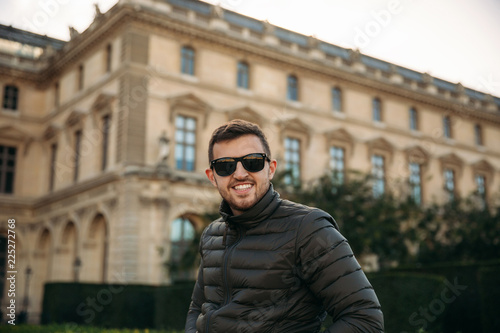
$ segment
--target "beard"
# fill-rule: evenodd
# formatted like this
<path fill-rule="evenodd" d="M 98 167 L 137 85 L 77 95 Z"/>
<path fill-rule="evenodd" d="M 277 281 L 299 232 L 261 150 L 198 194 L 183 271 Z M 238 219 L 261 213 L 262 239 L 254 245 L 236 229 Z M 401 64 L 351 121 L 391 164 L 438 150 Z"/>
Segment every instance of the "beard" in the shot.
<path fill-rule="evenodd" d="M 269 188 L 270 184 L 269 179 L 267 182 L 259 183 L 249 179 L 243 180 L 236 180 L 232 182 L 226 187 L 219 186 L 218 182 L 217 184 L 218 190 L 221 196 L 227 203 L 232 210 L 234 215 L 238 215 L 252 208 L 265 194 Z M 232 187 L 239 183 L 244 183 L 242 182 L 254 185 L 251 192 L 245 195 L 239 195 L 232 190 Z"/>

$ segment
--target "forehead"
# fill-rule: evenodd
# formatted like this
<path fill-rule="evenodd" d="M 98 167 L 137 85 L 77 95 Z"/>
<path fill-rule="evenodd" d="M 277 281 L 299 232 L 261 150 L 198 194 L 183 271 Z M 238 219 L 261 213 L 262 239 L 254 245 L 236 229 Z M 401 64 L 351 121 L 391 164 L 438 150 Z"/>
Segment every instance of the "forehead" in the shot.
<path fill-rule="evenodd" d="M 262 144 L 259 138 L 256 135 L 250 134 L 241 136 L 235 139 L 223 141 L 214 144 L 213 149 L 213 158 L 215 159 L 223 157 L 240 157 L 252 153 L 263 153 L 265 152 Z"/>

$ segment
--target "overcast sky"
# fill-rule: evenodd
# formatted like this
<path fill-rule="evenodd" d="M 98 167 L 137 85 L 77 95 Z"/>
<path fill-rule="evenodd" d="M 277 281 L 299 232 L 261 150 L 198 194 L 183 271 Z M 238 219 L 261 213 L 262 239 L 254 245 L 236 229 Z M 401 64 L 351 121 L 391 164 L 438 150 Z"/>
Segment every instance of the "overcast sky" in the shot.
<path fill-rule="evenodd" d="M 460 82 L 465 86 L 500 97 L 500 0 L 203 0 L 215 4 L 219 3 L 226 8 L 307 35 L 313 35 L 322 40 L 347 48 L 358 49 L 365 54 L 455 83 Z M 68 26 L 72 26 L 81 32 L 86 29 L 93 19 L 94 3 L 98 3 L 102 12 L 108 11 L 118 0 L 0 0 L 0 23 L 17 27 L 64 40 L 69 40 Z"/>

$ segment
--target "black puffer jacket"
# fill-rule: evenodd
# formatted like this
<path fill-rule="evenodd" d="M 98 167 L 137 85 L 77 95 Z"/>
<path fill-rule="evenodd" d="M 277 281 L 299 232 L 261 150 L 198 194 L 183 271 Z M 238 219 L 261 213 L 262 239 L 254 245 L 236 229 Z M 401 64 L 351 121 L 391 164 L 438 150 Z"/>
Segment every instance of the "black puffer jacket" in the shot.
<path fill-rule="evenodd" d="M 200 242 L 201 264 L 194 290 L 186 324 L 186 333 L 270 332 L 303 333 L 318 332 L 327 311 L 332 316 L 334 323 L 326 332 L 383 332 L 383 316 L 375 292 L 359 266 L 346 240 L 337 230 L 336 223 L 331 216 L 322 211 L 281 199 L 272 187 L 253 208 L 238 216 L 231 216 L 229 206 L 223 201 L 220 208 L 221 218 L 213 222 L 205 229 Z"/>

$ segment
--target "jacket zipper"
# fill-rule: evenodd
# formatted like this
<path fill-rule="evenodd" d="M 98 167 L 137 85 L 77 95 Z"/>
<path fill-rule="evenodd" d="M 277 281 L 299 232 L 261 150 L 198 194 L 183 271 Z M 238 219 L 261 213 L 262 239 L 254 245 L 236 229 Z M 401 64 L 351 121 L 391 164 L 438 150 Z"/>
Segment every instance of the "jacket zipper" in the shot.
<path fill-rule="evenodd" d="M 237 244 L 241 241 L 242 237 L 242 232 L 237 227 L 238 233 L 238 237 L 236 241 L 231 245 L 228 247 L 225 256 L 223 266 L 223 271 L 224 291 L 225 297 L 222 306 L 223 306 L 229 303 L 230 297 L 228 279 L 228 272 L 227 265 L 231 254 Z M 209 326 L 210 318 L 212 313 L 210 313 L 210 314 L 207 318 L 206 324 L 206 328 L 205 332 L 209 333 Z"/>
<path fill-rule="evenodd" d="M 227 251 L 226 256 L 224 260 L 223 271 L 224 289 L 225 299 L 223 305 L 225 305 L 229 303 L 230 297 L 230 293 L 228 279 L 228 263 L 232 253 L 237 244 L 241 241 L 242 237 L 242 232 L 238 227 L 237 229 L 238 233 L 238 237 L 236 241 L 231 245 L 229 247 Z"/>

